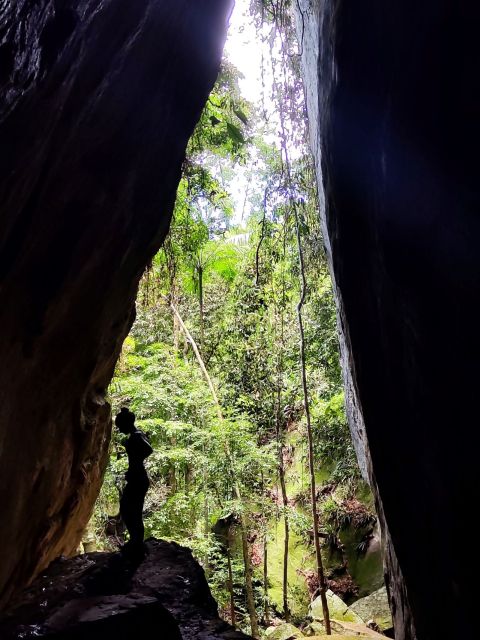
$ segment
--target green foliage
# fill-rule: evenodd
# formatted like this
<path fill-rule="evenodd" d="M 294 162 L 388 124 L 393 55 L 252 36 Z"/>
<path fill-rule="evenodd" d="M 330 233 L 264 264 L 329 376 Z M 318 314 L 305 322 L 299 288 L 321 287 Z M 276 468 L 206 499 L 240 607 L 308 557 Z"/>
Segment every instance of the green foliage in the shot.
<path fill-rule="evenodd" d="M 344 403 L 344 393 L 342 391 L 313 405 L 312 415 L 315 434 L 315 449 L 318 457 L 332 467 L 331 476 L 332 481 L 346 485 L 353 491 L 360 478 L 354 449 L 345 414 Z"/>
<path fill-rule="evenodd" d="M 210 96 L 189 146 L 189 155 L 207 152 L 212 152 L 222 157 L 232 156 L 238 159 L 244 157 L 251 109 L 250 105 L 242 98 L 238 84 L 238 71 L 231 64 L 224 60 L 221 71 L 214 90 Z"/>
<path fill-rule="evenodd" d="M 295 203 L 304 244 L 305 267 L 308 289 L 304 309 L 307 374 L 311 407 L 317 480 L 340 487 L 346 497 L 354 492 L 359 476 L 344 412 L 333 292 L 323 251 L 312 168 L 307 155 L 300 156 L 292 163 L 288 177 L 280 150 L 254 133 L 255 109 L 240 97 L 237 71 L 226 62 L 189 145 L 169 235 L 140 284 L 136 321 L 125 343 L 110 390 L 113 412 L 128 405 L 137 415 L 137 424 L 147 435 L 155 452 L 145 462 L 151 481 L 144 514 L 147 535 L 171 539 L 190 547 L 204 567 L 214 594 L 224 612 L 229 603 L 227 547 L 230 551 L 235 605 L 242 624 L 247 613 L 240 531 L 245 526 L 254 568 L 254 588 L 258 608 L 262 601 L 261 592 L 263 541 L 266 536 L 272 554 L 269 566 L 272 607 L 281 605 L 282 520 L 285 513 L 290 527 L 292 567 L 289 590 L 303 607 L 308 598 L 304 577 L 313 567 L 308 479 L 306 470 L 304 408 L 299 372 L 299 339 L 296 307 L 300 294 L 298 259 L 292 208 Z M 95 515 L 98 536 L 108 519 L 116 514 L 127 461 L 118 433 L 113 436 L 109 466 Z M 249 174 L 248 219 L 235 227 L 232 221 L 235 169 L 255 156 L 256 160 Z M 173 305 L 194 339 L 217 394 L 222 416 L 181 324 L 169 305 Z M 337 533 L 341 509 L 329 499 L 322 502 L 323 531 Z M 288 507 L 281 504 L 278 475 L 279 454 L 287 470 Z"/>

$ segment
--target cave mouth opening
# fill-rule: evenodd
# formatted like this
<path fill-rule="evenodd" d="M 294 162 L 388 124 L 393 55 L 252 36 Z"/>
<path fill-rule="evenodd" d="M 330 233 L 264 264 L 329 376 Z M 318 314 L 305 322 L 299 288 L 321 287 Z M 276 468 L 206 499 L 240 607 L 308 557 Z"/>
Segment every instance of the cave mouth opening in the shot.
<path fill-rule="evenodd" d="M 29 596 L 56 598 L 61 589 L 62 613 L 52 612 L 51 627 L 64 620 L 78 622 L 79 602 L 68 596 L 81 572 L 83 594 L 104 613 L 116 606 L 112 594 L 125 596 L 134 579 L 132 567 L 119 562 L 120 554 L 84 555 L 92 551 L 116 551 L 128 538 L 118 513 L 127 464 L 123 443 L 116 430 L 110 443 L 111 414 L 129 406 L 154 450 L 145 463 L 151 480 L 144 511 L 146 535 L 173 541 L 191 549 L 203 567 L 224 619 L 256 635 L 271 622 L 304 625 L 319 587 L 318 557 L 323 558 L 329 588 L 350 604 L 383 584 L 378 535 L 372 500 L 357 466 L 344 412 L 333 292 L 322 242 L 315 171 L 306 140 L 305 106 L 299 71 L 299 44 L 291 16 L 254 12 L 246 24 L 247 5 L 237 2 L 229 44 L 216 84 L 206 100 L 218 70 L 219 37 L 230 9 L 227 1 L 199 15 L 195 2 L 131 3 L 121 16 L 111 1 L 80 16 L 60 13 L 60 3 L 45 0 L 45 14 L 8 7 L 0 52 L 2 107 L 0 117 L 3 210 L 6 231 L 0 246 L 3 405 L 1 443 L 1 501 L 8 526 L 0 525 L 0 539 L 6 560 L 0 566 L 0 603 L 5 605 L 38 575 Z M 201 575 L 191 557 L 159 541 L 150 543 L 144 577 L 148 583 L 152 561 L 169 553 L 188 575 Z M 22 611 L 34 637 L 49 608 L 32 599 Z M 170 614 L 143 592 L 142 609 L 171 624 Z M 198 579 L 198 590 L 214 618 L 216 614 L 206 586 Z M 103 478 L 103 486 L 80 546 L 76 547 Z M 197 17 L 203 40 L 187 37 Z M 28 425 L 19 448 L 16 424 Z M 239 69 L 243 63 L 258 72 L 254 77 Z M 323 555 L 315 556 L 317 536 L 321 537 Z M 314 526 L 313 506 L 322 526 Z M 138 290 L 135 324 L 132 305 Z M 163 68 L 162 83 L 152 80 Z M 139 612 L 126 605 L 134 620 Z M 168 236 L 169 213 L 175 208 Z"/>
<path fill-rule="evenodd" d="M 309 429 L 314 462 L 315 508 L 319 515 L 326 578 L 330 589 L 349 605 L 384 587 L 379 535 L 372 495 L 359 470 L 345 414 L 334 296 L 322 239 L 314 165 L 308 147 L 303 88 L 299 76 L 299 44 L 293 22 L 279 24 L 247 9 L 247 3 L 238 3 L 231 22 L 220 74 L 188 146 L 170 229 L 163 244 L 141 279 L 136 304 L 136 319 L 124 344 L 108 394 L 114 416 L 125 406 L 136 414 L 136 425 L 150 442 L 154 452 L 145 462 L 151 481 L 144 508 L 145 536 L 171 540 L 190 548 L 204 569 L 224 619 L 256 634 L 255 625 L 284 621 L 304 625 L 311 601 L 319 588 L 312 526 L 309 465 Z M 79 550 L 118 550 L 129 537 L 119 509 L 128 463 L 122 434 L 114 431 L 104 483 Z"/>
<path fill-rule="evenodd" d="M 302 622 L 320 572 L 312 568 L 312 550 L 321 534 L 328 585 L 348 602 L 374 589 L 380 547 L 371 497 L 361 480 L 344 415 L 332 289 L 321 240 L 326 241 L 335 277 L 347 402 L 362 472 L 368 468 L 382 525 L 384 554 L 398 638 L 445 636 L 445 621 L 438 613 L 438 602 L 448 602 L 452 635 L 473 636 L 474 572 L 457 547 L 471 521 L 471 510 L 457 507 L 477 503 L 475 404 L 464 400 L 477 392 L 478 330 L 478 191 L 477 5 L 467 1 L 457 12 L 447 0 L 418 3 L 413 12 L 404 4 L 263 0 L 254 18 L 255 39 L 269 42 L 258 63 L 260 100 L 252 99 L 235 68 L 257 50 L 252 42 L 232 65 L 225 63 L 214 91 L 231 0 L 96 1 L 22 0 L 0 3 L 0 463 L 0 607 L 4 608 L 57 558 L 74 555 L 105 476 L 89 535 L 102 547 L 123 540 L 115 519 L 125 468 L 123 445 L 111 432 L 109 393 L 115 415 L 123 404 L 132 408 L 155 450 L 146 462 L 153 482 L 145 506 L 147 531 L 194 547 L 226 618 L 256 633 L 257 619 Z M 307 151 L 299 66 L 305 79 L 314 165 Z M 56 562 L 54 572 L 95 561 L 90 554 Z M 298 40 L 290 16 L 280 11 L 289 6 L 297 16 Z M 205 584 L 199 588 L 212 612 L 214 608 Z M 318 507 L 321 527 L 316 527 L 311 505 Z M 137 321 L 131 328 L 138 289 Z M 318 225 L 319 200 L 325 229 Z M 175 208 L 171 232 L 162 246 Z"/>

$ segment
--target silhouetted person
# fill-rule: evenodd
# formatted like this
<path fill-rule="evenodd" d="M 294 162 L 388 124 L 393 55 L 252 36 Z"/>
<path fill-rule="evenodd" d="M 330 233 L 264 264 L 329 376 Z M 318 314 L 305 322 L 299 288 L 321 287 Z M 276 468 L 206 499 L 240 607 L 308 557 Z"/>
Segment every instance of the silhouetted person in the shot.
<path fill-rule="evenodd" d="M 129 465 L 126 475 L 127 483 L 123 491 L 120 501 L 120 513 L 130 535 L 129 547 L 143 548 L 144 532 L 143 515 L 142 515 L 145 496 L 149 487 L 149 479 L 144 466 L 144 461 L 153 451 L 144 433 L 135 427 L 135 415 L 126 408 L 122 408 L 120 412 L 116 417 L 115 423 L 120 432 L 130 436 L 123 442 L 128 455 Z"/>

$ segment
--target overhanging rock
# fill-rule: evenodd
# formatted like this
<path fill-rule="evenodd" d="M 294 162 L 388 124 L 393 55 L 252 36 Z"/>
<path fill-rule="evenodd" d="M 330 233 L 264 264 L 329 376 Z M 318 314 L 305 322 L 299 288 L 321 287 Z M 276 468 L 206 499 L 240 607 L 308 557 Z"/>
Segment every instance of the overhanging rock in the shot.
<path fill-rule="evenodd" d="M 231 0 L 137 0 L 129 2 L 114 0 L 22 0 L 0 3 L 0 503 L 0 605 L 59 554 L 73 553 L 91 512 L 104 470 L 111 420 L 105 394 L 123 340 L 133 322 L 135 293 L 142 273 L 168 229 L 186 144 L 217 75 Z"/>

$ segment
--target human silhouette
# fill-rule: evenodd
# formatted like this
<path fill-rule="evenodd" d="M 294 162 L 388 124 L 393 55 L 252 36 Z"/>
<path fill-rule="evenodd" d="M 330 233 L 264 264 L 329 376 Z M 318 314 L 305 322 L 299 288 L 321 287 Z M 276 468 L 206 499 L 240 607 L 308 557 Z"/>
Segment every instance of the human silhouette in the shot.
<path fill-rule="evenodd" d="M 135 427 L 135 414 L 124 407 L 115 418 L 115 423 L 120 432 L 129 436 L 123 443 L 128 456 L 129 466 L 125 477 L 127 481 L 120 500 L 120 514 L 130 535 L 128 547 L 133 548 L 143 548 L 144 532 L 143 516 L 142 515 L 145 496 L 150 485 L 148 476 L 144 466 L 144 461 L 153 451 L 144 433 Z"/>

